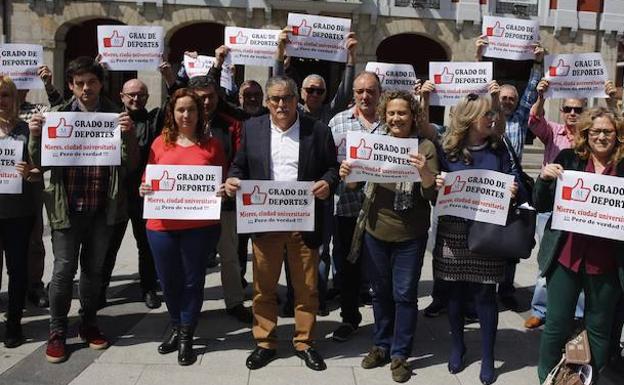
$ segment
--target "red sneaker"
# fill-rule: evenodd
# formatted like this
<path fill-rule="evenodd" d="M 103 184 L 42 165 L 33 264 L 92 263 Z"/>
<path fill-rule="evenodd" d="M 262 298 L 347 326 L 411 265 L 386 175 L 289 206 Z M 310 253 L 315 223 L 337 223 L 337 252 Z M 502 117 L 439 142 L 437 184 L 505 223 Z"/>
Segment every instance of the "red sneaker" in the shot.
<path fill-rule="evenodd" d="M 87 326 L 81 325 L 79 328 L 79 335 L 82 340 L 88 343 L 89 347 L 95 350 L 99 350 L 107 348 L 109 344 L 108 340 L 101 334 L 97 326 Z"/>
<path fill-rule="evenodd" d="M 65 335 L 59 332 L 52 332 L 49 336 L 46 349 L 46 358 L 48 362 L 53 363 L 58 363 L 63 362 L 66 358 L 66 339 Z"/>

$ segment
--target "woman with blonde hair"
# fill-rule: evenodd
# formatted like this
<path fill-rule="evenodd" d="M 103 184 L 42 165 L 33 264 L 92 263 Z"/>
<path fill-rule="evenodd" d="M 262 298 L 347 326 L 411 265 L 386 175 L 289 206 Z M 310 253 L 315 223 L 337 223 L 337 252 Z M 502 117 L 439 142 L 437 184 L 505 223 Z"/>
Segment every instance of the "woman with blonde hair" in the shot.
<path fill-rule="evenodd" d="M 430 203 L 435 197 L 435 176 L 438 172 L 437 152 L 433 143 L 421 136 L 423 124 L 429 124 L 421 121 L 418 106 L 411 94 L 399 90 L 383 94 L 379 107 L 379 115 L 384 126 L 380 128 L 380 132 L 399 138 L 418 138 L 418 154 L 410 154 L 410 164 L 417 169 L 421 177 L 421 182 L 383 183 L 368 183 L 364 189 L 365 199 L 356 223 L 353 245 L 359 245 L 362 235 L 365 256 L 373 290 L 373 307 L 375 322 L 373 332 L 373 347 L 362 362 L 362 367 L 369 369 L 391 362 L 392 379 L 397 382 L 407 382 L 413 373 L 407 361 L 411 354 L 418 312 L 417 301 L 417 288 L 420 277 L 430 223 Z M 340 176 L 344 178 L 352 172 L 349 162 L 344 160 L 340 168 Z M 349 259 L 354 255 L 358 255 L 358 251 L 352 248 Z M 352 183 L 348 188 L 354 188 Z"/>
<path fill-rule="evenodd" d="M 539 267 L 547 281 L 548 293 L 548 315 L 541 339 L 538 372 L 540 383 L 544 381 L 552 368 L 559 362 L 564 345 L 571 338 L 576 302 L 580 292 L 585 291 L 585 311 L 584 322 L 588 335 L 594 379 L 607 362 L 612 328 L 616 307 L 624 286 L 624 242 L 593 236 L 553 229 L 549 218 L 542 240 L 538 256 Z M 536 183 L 533 195 L 536 208 L 539 212 L 551 212 L 554 204 L 556 180 L 567 170 L 572 170 L 619 177 L 624 177 L 624 122 L 612 112 L 603 108 L 594 108 L 583 113 L 576 127 L 573 148 L 562 150 L 553 162 L 544 166 Z"/>
<path fill-rule="evenodd" d="M 463 370 L 466 347 L 464 343 L 464 309 L 470 300 L 474 301 L 481 329 L 482 358 L 481 363 L 480 379 L 483 384 L 490 384 L 495 381 L 494 366 L 494 346 L 496 337 L 498 318 L 496 295 L 496 285 L 504 280 L 506 260 L 501 256 L 478 255 L 469 250 L 467 240 L 469 221 L 453 216 L 439 216 L 436 241 L 433 253 L 434 278 L 446 281 L 449 290 L 448 315 L 451 332 L 452 345 L 448 365 L 449 372 L 454 374 Z M 460 100 L 453 110 L 450 128 L 443 140 L 440 158 L 441 170 L 449 172 L 474 169 L 492 170 L 508 174 L 512 174 L 512 161 L 507 148 L 501 139 L 505 126 L 504 118 L 498 107 L 498 85 L 494 82 L 488 86 L 492 98 L 470 94 Z M 444 175 L 439 175 L 436 179 L 437 188 L 444 186 Z M 514 198 L 517 192 L 517 182 L 511 188 Z"/>
<path fill-rule="evenodd" d="M 29 137 L 28 125 L 18 118 L 19 106 L 18 92 L 12 80 L 6 76 L 0 76 L 0 151 L 6 154 L 12 149 L 22 147 L 22 159 L 14 163 L 13 159 L 7 158 L 3 159 L 2 166 L 14 166 L 15 170 L 23 180 L 21 193 L 0 193 L 0 242 L 4 248 L 9 284 L 8 290 L 9 300 L 6 318 L 6 328 L 4 344 L 7 348 L 14 348 L 22 344 L 23 338 L 21 323 L 28 281 L 28 261 L 27 254 L 30 235 L 34 221 L 33 191 L 29 181 L 33 181 L 41 173 L 34 171 L 28 158 L 28 153 L 27 149 Z M 2 174 L 8 174 L 12 171 L 3 167 Z"/>

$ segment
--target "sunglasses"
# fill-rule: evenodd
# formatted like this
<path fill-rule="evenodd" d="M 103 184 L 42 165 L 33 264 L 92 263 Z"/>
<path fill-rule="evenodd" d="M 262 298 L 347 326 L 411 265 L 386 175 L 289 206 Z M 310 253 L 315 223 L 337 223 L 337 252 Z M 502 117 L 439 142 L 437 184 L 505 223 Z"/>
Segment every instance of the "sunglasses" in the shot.
<path fill-rule="evenodd" d="M 602 134 L 606 137 L 610 137 L 615 136 L 616 131 L 615 130 L 605 129 L 589 129 L 588 132 L 589 136 L 594 137 L 598 137 Z"/>
<path fill-rule="evenodd" d="M 583 107 L 577 107 L 567 106 L 563 106 L 561 110 L 565 113 L 570 113 L 573 111 L 577 114 L 581 114 L 583 111 Z"/>
<path fill-rule="evenodd" d="M 279 105 L 280 101 L 287 103 L 291 101 L 295 98 L 295 95 L 289 94 L 290 95 L 276 96 L 268 96 L 268 98 L 267 98 L 269 102 L 275 105 Z"/>
<path fill-rule="evenodd" d="M 325 89 L 321 88 L 318 88 L 308 87 L 303 89 L 309 94 L 323 95 L 325 93 Z"/>

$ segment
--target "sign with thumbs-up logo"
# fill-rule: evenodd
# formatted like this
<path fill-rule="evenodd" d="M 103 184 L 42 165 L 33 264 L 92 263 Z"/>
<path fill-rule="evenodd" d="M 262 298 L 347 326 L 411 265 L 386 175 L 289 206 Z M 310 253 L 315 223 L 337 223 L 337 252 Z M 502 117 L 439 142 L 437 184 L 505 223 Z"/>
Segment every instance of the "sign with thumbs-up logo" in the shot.
<path fill-rule="evenodd" d="M 248 65 L 269 67 L 274 65 L 274 57 L 277 50 L 277 41 L 281 30 L 229 27 L 225 27 L 224 44 L 230 48 L 228 56 L 231 59 L 231 63 L 237 65 Z"/>
<path fill-rule="evenodd" d="M 535 44 L 540 40 L 539 35 L 539 21 L 535 20 L 530 20 L 491 16 L 483 16 L 482 38 L 488 42 L 483 48 L 483 56 L 487 57 L 498 58 L 509 60 L 535 60 Z"/>
<path fill-rule="evenodd" d="M 23 159 L 24 142 L 12 139 L 10 137 L 4 140 L 0 140 L 0 194 L 22 194 L 23 178 L 16 170 L 15 165 Z"/>
<path fill-rule="evenodd" d="M 429 67 L 430 81 L 435 84 L 435 89 L 430 95 L 430 104 L 440 106 L 454 106 L 465 96 L 469 94 L 484 95 L 488 95 L 488 85 L 492 80 L 493 71 L 492 62 L 430 62 Z"/>
<path fill-rule="evenodd" d="M 366 145 L 366 141 L 364 139 L 360 139 L 360 141 L 357 146 L 349 146 L 350 152 L 350 159 L 370 160 L 372 153 L 372 148 Z"/>
<path fill-rule="evenodd" d="M 351 19 L 292 13 L 288 14 L 288 25 L 291 29 L 288 43 L 286 46 L 286 55 L 293 57 L 312 58 L 312 59 L 334 61 L 343 63 L 347 61 L 347 35 L 349 34 L 351 26 Z"/>
<path fill-rule="evenodd" d="M 125 37 L 119 34 L 118 30 L 113 30 L 113 32 L 111 36 L 104 37 L 103 40 L 104 47 L 108 48 L 115 47 L 123 47 L 125 39 Z"/>
<path fill-rule="evenodd" d="M 238 31 L 237 35 L 229 37 L 230 43 L 231 44 L 246 44 L 248 40 L 248 37 L 244 35 L 243 35 L 242 31 Z"/>
<path fill-rule="evenodd" d="M 383 90 L 402 90 L 412 93 L 417 81 L 416 75 L 413 66 L 409 64 L 402 64 L 378 62 L 368 62 L 366 65 L 365 70 L 369 72 L 374 72 L 378 77 Z"/>
<path fill-rule="evenodd" d="M 41 79 L 38 75 L 38 69 L 43 63 L 43 46 L 35 44 L 20 44 L 6 43 L 0 45 L 0 50 L 3 54 L 0 63 L 0 75 L 9 76 L 18 90 L 43 89 L 44 85 Z"/>
<path fill-rule="evenodd" d="M 110 71 L 126 71 L 157 70 L 162 61 L 162 56 L 164 47 L 163 30 L 162 26 L 138 26 L 116 25 L 99 25 L 97 28 L 97 35 L 98 53 L 101 57 L 100 62 L 105 65 Z"/>
<path fill-rule="evenodd" d="M 175 184 L 175 179 L 169 177 L 169 173 L 166 169 L 162 174 L 160 178 L 151 180 L 151 186 L 153 191 L 173 191 Z"/>
<path fill-rule="evenodd" d="M 70 138 L 74 127 L 68 124 L 67 124 L 65 119 L 61 118 L 56 125 L 52 125 L 48 126 L 48 136 L 50 139 L 63 138 Z"/>
<path fill-rule="evenodd" d="M 314 230 L 315 200 L 312 190 L 314 182 L 293 182 L 258 180 L 242 180 L 236 196 L 237 233 L 257 233 L 277 231 L 310 231 Z"/>
<path fill-rule="evenodd" d="M 466 182 L 461 180 L 461 178 L 458 174 L 450 185 L 445 185 L 444 188 L 444 195 L 447 195 L 453 193 L 457 193 L 462 192 L 465 186 Z"/>
<path fill-rule="evenodd" d="M 549 81 L 549 86 L 544 95 L 548 98 L 605 98 L 608 96 L 605 92 L 605 83 L 608 79 L 607 72 L 601 53 L 597 52 L 590 53 L 566 54 L 546 55 L 544 59 L 544 78 Z"/>
<path fill-rule="evenodd" d="M 620 241 L 624 239 L 624 181 L 621 177 L 578 171 L 564 170 L 560 177 L 552 183 L 556 183 L 551 228 L 576 233 Z"/>

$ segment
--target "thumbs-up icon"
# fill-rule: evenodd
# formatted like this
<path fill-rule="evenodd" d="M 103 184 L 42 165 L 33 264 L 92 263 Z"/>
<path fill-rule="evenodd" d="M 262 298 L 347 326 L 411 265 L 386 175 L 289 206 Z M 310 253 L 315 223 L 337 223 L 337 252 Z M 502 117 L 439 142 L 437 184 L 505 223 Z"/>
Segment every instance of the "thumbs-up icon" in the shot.
<path fill-rule="evenodd" d="M 434 74 L 434 83 L 437 84 L 451 84 L 453 83 L 454 75 L 449 71 L 448 67 L 444 67 L 443 72 L 440 74 Z"/>
<path fill-rule="evenodd" d="M 500 22 L 498 20 L 493 27 L 487 27 L 486 30 L 486 35 L 489 36 L 502 37 L 504 33 L 505 29 L 500 26 Z"/>
<path fill-rule="evenodd" d="M 448 195 L 449 194 L 463 191 L 463 190 L 465 186 L 466 182 L 461 180 L 460 176 L 456 176 L 455 180 L 454 181 L 451 185 L 445 185 L 444 188 L 444 195 Z"/>
<path fill-rule="evenodd" d="M 353 159 L 357 159 L 368 160 L 371 158 L 372 152 L 372 148 L 367 146 L 365 140 L 361 139 L 358 146 L 351 146 L 350 149 L 350 158 Z"/>
<path fill-rule="evenodd" d="M 563 59 L 559 59 L 557 66 L 550 66 L 549 68 L 549 72 L 550 76 L 567 76 L 570 70 L 570 66 L 565 63 Z"/>
<path fill-rule="evenodd" d="M 169 177 L 168 171 L 164 170 L 162 175 L 160 179 L 152 179 L 151 181 L 152 191 L 173 191 L 175 184 L 175 179 Z"/>
<path fill-rule="evenodd" d="M 383 74 L 381 70 L 377 67 L 376 69 L 375 67 L 375 73 L 379 79 L 380 84 L 383 86 L 385 78 L 385 74 Z"/>
<path fill-rule="evenodd" d="M 306 19 L 303 19 L 300 25 L 298 26 L 293 26 L 292 29 L 292 34 L 296 36 L 310 36 L 310 35 L 312 31 L 312 27 L 308 26 L 307 23 Z"/>
<path fill-rule="evenodd" d="M 104 46 L 105 48 L 118 47 L 123 47 L 125 37 L 119 34 L 117 30 L 114 30 L 112 35 L 109 37 L 104 37 Z"/>
<path fill-rule="evenodd" d="M 234 36 L 230 36 L 229 39 L 230 44 L 246 44 L 248 39 L 248 37 L 244 35 L 243 35 L 242 31 L 240 31 Z"/>
<path fill-rule="evenodd" d="M 65 118 L 61 118 L 57 126 L 48 126 L 48 138 L 52 139 L 57 138 L 70 138 L 73 130 L 73 126 L 67 124 Z"/>
<path fill-rule="evenodd" d="M 243 193 L 242 195 L 243 205 L 261 205 L 265 204 L 267 197 L 267 193 L 260 192 L 259 186 L 255 184 L 253 191 L 250 193 Z"/>
<path fill-rule="evenodd" d="M 581 202 L 585 202 L 589 199 L 591 188 L 584 187 L 582 178 L 578 178 L 576 184 L 573 186 L 563 186 L 562 193 L 562 200 L 568 200 Z"/>

